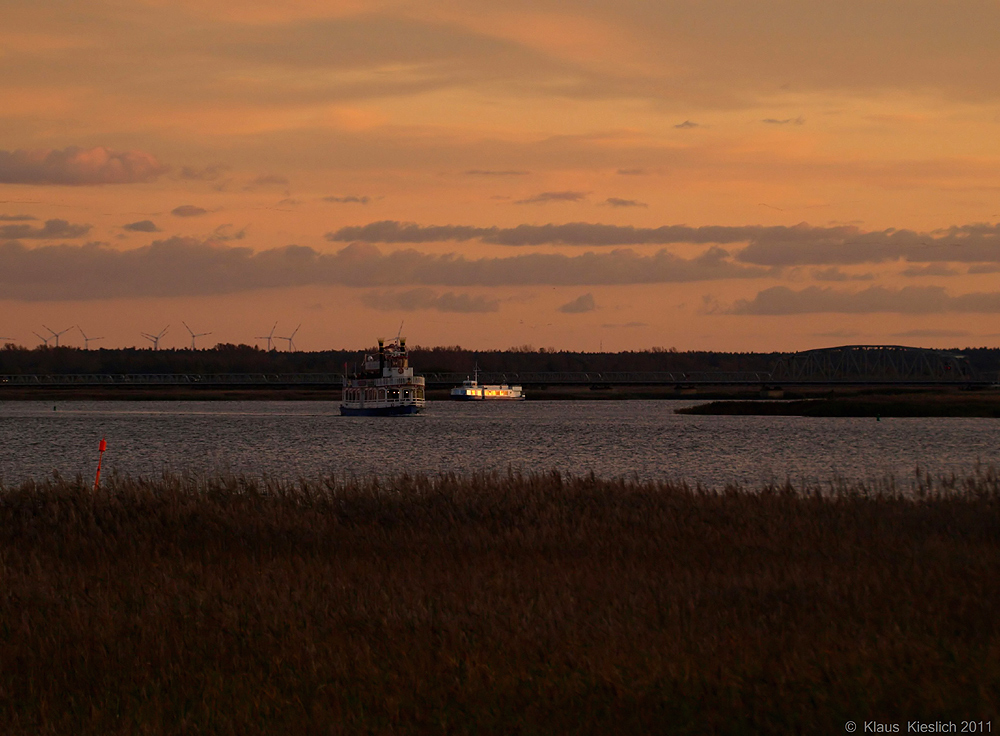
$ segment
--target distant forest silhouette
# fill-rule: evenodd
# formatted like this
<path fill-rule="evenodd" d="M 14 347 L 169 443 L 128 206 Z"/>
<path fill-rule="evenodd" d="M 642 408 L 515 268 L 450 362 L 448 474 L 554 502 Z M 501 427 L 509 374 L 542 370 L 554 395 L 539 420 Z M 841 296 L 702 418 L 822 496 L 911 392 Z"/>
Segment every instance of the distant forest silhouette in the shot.
<path fill-rule="evenodd" d="M 39 347 L 31 349 L 8 343 L 0 351 L 0 374 L 29 374 L 294 373 L 343 372 L 345 362 L 351 369 L 362 360 L 364 349 L 305 352 L 269 351 L 250 345 L 219 344 L 209 349 L 83 349 L 75 347 Z M 568 351 L 524 346 L 501 350 L 476 351 L 454 346 L 428 348 L 416 346 L 410 348 L 410 361 L 418 373 L 441 372 L 471 373 L 477 365 L 481 371 L 769 371 L 782 353 L 687 351 L 659 348 L 637 351 L 599 353 Z M 966 355 L 976 372 L 997 371 L 1000 367 L 1000 348 L 967 348 L 955 351 Z"/>

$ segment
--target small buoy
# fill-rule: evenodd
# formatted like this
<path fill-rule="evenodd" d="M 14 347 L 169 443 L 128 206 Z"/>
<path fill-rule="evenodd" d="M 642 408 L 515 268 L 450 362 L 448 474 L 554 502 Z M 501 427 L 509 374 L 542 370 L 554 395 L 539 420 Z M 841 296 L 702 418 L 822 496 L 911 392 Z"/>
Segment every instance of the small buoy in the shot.
<path fill-rule="evenodd" d="M 100 478 L 103 455 L 107 448 L 106 440 L 103 436 L 99 444 L 99 460 L 95 478 L 94 491 L 98 491 Z"/>
<path fill-rule="evenodd" d="M 880 422 L 881 420 L 881 419 L 879 414 L 876 415 L 876 420 Z"/>

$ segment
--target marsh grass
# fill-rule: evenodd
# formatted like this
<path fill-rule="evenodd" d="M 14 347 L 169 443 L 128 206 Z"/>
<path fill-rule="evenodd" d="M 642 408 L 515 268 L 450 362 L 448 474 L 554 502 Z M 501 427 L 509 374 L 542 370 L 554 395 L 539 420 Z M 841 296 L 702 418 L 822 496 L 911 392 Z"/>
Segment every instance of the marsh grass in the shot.
<path fill-rule="evenodd" d="M 843 721 L 870 718 L 995 718 L 1000 704 L 1000 477 L 979 467 L 966 478 L 922 479 L 904 492 L 891 483 L 799 489 L 787 485 L 709 492 L 675 484 L 517 473 L 293 483 L 241 478 L 113 478 L 96 494 L 81 480 L 56 479 L 0 489 L 0 730 L 7 734 L 524 733 L 842 733 Z"/>

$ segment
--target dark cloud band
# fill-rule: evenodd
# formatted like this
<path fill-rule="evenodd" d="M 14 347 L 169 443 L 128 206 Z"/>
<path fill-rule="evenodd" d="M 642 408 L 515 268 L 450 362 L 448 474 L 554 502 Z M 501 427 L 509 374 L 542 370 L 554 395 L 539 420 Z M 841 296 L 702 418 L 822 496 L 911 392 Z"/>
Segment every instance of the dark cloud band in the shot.
<path fill-rule="evenodd" d="M 761 266 L 844 265 L 892 261 L 989 263 L 1000 261 L 1000 224 L 969 224 L 930 233 L 903 230 L 863 231 L 854 225 L 818 227 L 803 224 L 792 226 L 695 226 L 675 225 L 647 228 L 579 222 L 563 224 L 521 225 L 512 228 L 459 226 L 426 226 L 395 221 L 378 221 L 362 226 L 345 227 L 325 235 L 332 242 L 415 243 L 477 240 L 485 243 L 514 246 L 548 245 L 600 246 L 692 244 L 746 244 L 735 256 L 738 261 Z"/>
<path fill-rule="evenodd" d="M 981 292 L 951 296 L 942 287 L 932 286 L 895 289 L 875 286 L 859 291 L 840 290 L 832 288 L 809 287 L 801 290 L 794 290 L 781 285 L 760 291 L 753 299 L 737 301 L 728 312 L 732 314 L 749 315 L 792 315 L 816 313 L 850 313 L 854 314 L 875 313 L 930 314 L 952 312 L 977 313 L 1000 313 L 1000 292 Z"/>
<path fill-rule="evenodd" d="M 377 309 L 387 311 L 400 311 L 433 310 L 444 312 L 465 313 L 485 313 L 499 311 L 499 300 L 462 293 L 456 294 L 450 291 L 440 295 L 430 288 L 422 287 L 403 291 L 392 291 L 370 292 L 361 297 L 364 304 Z"/>
<path fill-rule="evenodd" d="M 90 224 L 72 224 L 65 220 L 59 219 L 51 219 L 46 221 L 42 227 L 34 227 L 24 224 L 0 226 L 0 239 L 45 239 L 78 238 L 85 236 L 92 229 Z"/>
<path fill-rule="evenodd" d="M 716 247 L 695 258 L 684 259 L 663 250 L 653 255 L 641 255 L 626 249 L 603 253 L 589 252 L 574 256 L 558 254 L 526 254 L 500 258 L 467 259 L 454 254 L 436 255 L 407 250 L 384 254 L 374 245 L 352 244 L 334 253 L 321 253 L 309 247 L 290 246 L 258 252 L 222 244 L 218 239 L 206 241 L 175 237 L 133 250 L 119 251 L 98 244 L 42 246 L 30 249 L 17 241 L 0 245 L 0 298 L 30 301 L 155 296 L 178 296 L 234 293 L 266 288 L 312 285 L 341 285 L 358 287 L 556 285 L 667 283 L 769 276 L 770 270 L 733 263 L 725 250 Z"/>

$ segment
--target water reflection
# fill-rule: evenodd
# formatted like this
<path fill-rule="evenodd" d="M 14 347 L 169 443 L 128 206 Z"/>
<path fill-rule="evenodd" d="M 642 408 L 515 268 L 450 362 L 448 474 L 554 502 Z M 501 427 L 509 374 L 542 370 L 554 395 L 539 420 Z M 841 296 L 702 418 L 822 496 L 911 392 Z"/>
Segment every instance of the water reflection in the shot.
<path fill-rule="evenodd" d="M 391 419 L 340 417 L 335 403 L 321 402 L 0 402 L 0 477 L 6 484 L 52 473 L 93 475 L 99 438 L 108 436 L 107 469 L 149 476 L 167 472 L 266 474 L 284 479 L 416 473 L 555 469 L 580 474 L 590 472 L 606 477 L 674 478 L 711 487 L 778 481 L 824 483 L 833 478 L 869 480 L 892 474 L 901 479 L 911 478 L 917 466 L 935 474 L 968 472 L 978 462 L 993 463 L 1000 443 L 1000 420 L 990 419 L 934 418 L 883 419 L 683 416 L 672 412 L 692 401 L 556 401 L 501 404 L 430 403 L 424 415 Z"/>

